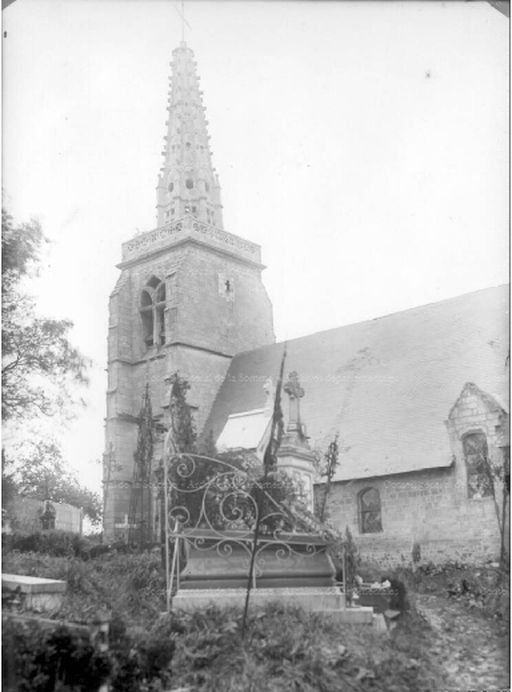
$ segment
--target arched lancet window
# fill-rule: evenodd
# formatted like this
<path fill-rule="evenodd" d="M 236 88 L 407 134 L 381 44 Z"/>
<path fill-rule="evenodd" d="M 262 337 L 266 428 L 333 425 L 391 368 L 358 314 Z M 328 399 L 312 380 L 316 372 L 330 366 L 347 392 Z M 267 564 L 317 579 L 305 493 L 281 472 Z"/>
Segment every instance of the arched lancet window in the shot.
<path fill-rule="evenodd" d="M 154 328 L 153 303 L 151 294 L 147 290 L 143 290 L 141 296 L 141 303 L 140 310 L 142 322 L 143 334 L 143 340 L 147 347 L 153 346 Z"/>
<path fill-rule="evenodd" d="M 489 471 L 488 450 L 487 440 L 484 432 L 473 432 L 464 436 L 462 440 L 463 450 L 465 459 L 467 478 L 468 496 L 471 498 L 479 498 L 492 495 L 492 484 Z"/>
<path fill-rule="evenodd" d="M 160 345 L 164 344 L 166 339 L 165 328 L 165 302 L 166 298 L 165 287 L 165 283 L 153 276 L 147 283 L 141 293 L 140 304 L 140 312 L 142 321 L 143 341 L 148 348 L 154 345 Z"/>
<path fill-rule="evenodd" d="M 379 491 L 375 488 L 367 488 L 360 492 L 358 497 L 359 517 L 360 529 L 361 533 L 373 533 L 382 531 L 381 507 Z"/>

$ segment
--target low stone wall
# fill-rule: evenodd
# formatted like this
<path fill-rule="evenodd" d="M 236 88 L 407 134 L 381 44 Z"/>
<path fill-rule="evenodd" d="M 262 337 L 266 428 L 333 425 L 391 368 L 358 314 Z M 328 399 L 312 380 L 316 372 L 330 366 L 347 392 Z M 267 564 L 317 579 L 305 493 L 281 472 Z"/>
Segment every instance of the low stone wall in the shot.
<path fill-rule="evenodd" d="M 44 502 L 37 499 L 20 496 L 16 496 L 9 501 L 5 508 L 7 532 L 14 530 L 25 532 L 31 532 L 40 531 L 42 528 L 40 516 L 44 510 Z M 52 505 L 55 510 L 55 529 L 65 531 L 81 534 L 83 515 L 81 509 L 65 503 L 51 502 Z"/>

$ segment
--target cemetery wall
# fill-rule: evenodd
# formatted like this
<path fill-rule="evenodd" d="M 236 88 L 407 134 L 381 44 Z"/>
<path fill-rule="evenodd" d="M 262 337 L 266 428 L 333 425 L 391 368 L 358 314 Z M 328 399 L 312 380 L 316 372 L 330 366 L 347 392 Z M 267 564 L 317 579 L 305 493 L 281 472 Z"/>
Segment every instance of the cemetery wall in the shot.
<path fill-rule="evenodd" d="M 44 502 L 41 500 L 20 496 L 18 495 L 11 499 L 5 508 L 7 532 L 10 530 L 16 530 L 24 532 L 35 532 L 42 530 L 41 515 L 44 510 Z M 83 514 L 81 509 L 65 503 L 51 502 L 52 505 L 55 510 L 55 529 L 65 531 L 81 534 Z"/>

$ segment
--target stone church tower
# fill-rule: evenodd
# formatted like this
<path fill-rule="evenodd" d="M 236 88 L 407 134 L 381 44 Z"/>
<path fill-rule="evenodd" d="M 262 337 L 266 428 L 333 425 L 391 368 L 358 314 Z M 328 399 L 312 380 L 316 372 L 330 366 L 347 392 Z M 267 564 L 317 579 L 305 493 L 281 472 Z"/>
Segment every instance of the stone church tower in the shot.
<path fill-rule="evenodd" d="M 161 455 L 163 436 L 168 424 L 169 379 L 177 371 L 191 383 L 188 399 L 194 413 L 197 430 L 201 431 L 233 354 L 274 342 L 271 304 L 261 280 L 262 263 L 259 246 L 224 230 L 218 177 L 212 165 L 206 119 L 193 52 L 183 41 L 173 52 L 164 158 L 157 185 L 157 227 L 122 244 L 121 273 L 110 299 L 108 345 L 108 381 L 104 481 L 105 503 L 104 530 L 107 537 L 123 534 L 122 525 L 129 515 L 139 414 L 144 393 L 148 385 L 157 437 L 154 453 L 155 463 Z"/>

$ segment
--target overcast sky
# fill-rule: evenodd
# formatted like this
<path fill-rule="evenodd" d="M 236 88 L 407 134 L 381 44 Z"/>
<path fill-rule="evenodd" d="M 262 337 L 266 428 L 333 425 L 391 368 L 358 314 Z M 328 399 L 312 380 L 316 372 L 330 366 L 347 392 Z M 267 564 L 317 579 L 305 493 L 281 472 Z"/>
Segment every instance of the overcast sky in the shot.
<path fill-rule="evenodd" d="M 261 244 L 266 270 L 263 277 L 274 307 L 275 332 L 279 340 L 359 321 L 508 281 L 508 19 L 485 2 L 235 2 L 186 2 L 187 42 L 196 54 L 210 130 L 214 164 L 220 176 L 226 230 Z M 91 464 L 102 455 L 108 296 L 116 282 L 121 243 L 137 233 L 155 227 L 155 191 L 165 130 L 169 60 L 181 37 L 180 4 L 169 0 L 17 0 L 4 11 L 4 202 L 17 221 L 38 217 L 52 243 L 36 288 L 42 313 L 74 320 L 73 340 L 94 362 L 87 409 L 62 437 L 66 453 L 88 483 L 98 488 L 100 470 Z"/>

